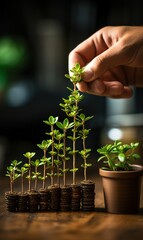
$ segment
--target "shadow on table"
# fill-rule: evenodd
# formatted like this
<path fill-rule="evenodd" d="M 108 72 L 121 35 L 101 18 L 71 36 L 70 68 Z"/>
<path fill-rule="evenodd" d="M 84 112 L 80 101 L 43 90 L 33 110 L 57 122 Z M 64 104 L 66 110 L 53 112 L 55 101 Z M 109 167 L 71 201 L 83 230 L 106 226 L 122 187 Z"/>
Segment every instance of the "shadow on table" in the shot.
<path fill-rule="evenodd" d="M 95 208 L 95 212 L 102 213 L 107 213 L 106 209 L 101 207 L 102 208 Z M 143 208 L 140 208 L 139 213 L 131 214 L 128 215 L 143 215 Z M 113 213 L 108 213 L 111 214 L 115 214 Z M 127 214 L 126 213 L 126 215 L 127 215 Z"/>

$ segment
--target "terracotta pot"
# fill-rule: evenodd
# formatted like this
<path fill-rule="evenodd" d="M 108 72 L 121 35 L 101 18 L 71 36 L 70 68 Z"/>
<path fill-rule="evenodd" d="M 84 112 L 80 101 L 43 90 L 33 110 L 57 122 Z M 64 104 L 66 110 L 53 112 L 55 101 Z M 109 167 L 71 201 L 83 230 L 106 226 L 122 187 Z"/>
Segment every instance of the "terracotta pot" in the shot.
<path fill-rule="evenodd" d="M 139 212 L 140 203 L 141 185 L 141 178 L 143 174 L 143 166 L 137 165 L 132 165 L 133 169 L 132 171 L 110 171 L 104 170 L 100 168 L 99 171 L 100 176 L 102 176 L 103 189 L 105 205 L 106 211 L 110 213 L 120 213 L 135 214 Z"/>

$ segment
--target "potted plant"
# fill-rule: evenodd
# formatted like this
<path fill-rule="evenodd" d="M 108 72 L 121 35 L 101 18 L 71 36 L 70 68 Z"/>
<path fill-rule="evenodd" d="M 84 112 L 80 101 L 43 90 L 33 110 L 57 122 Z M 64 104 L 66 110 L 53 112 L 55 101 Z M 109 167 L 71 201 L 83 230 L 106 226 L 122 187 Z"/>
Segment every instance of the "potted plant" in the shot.
<path fill-rule="evenodd" d="M 97 149 L 97 152 L 101 155 L 98 159 L 98 161 L 102 161 L 103 165 L 99 170 L 99 173 L 102 178 L 104 198 L 105 202 L 105 207 L 107 212 L 114 213 L 122 213 L 135 214 L 139 212 L 140 202 L 141 182 L 141 178 L 143 174 L 143 166 L 138 164 L 134 164 L 135 161 L 141 157 L 135 150 L 139 146 L 139 142 L 127 144 L 117 140 L 113 142 Z"/>
<path fill-rule="evenodd" d="M 71 209 L 71 186 L 68 184 L 67 186 L 67 174 L 69 170 L 69 168 L 67 168 L 66 163 L 70 158 L 67 156 L 69 152 L 70 149 L 71 151 L 71 148 L 67 146 L 67 131 L 73 127 L 73 123 L 70 123 L 67 117 L 63 121 L 63 122 L 58 121 L 57 123 L 57 127 L 62 131 L 62 136 L 63 142 L 62 146 L 63 150 L 61 154 L 59 154 L 62 160 L 62 165 L 61 170 L 63 178 L 63 185 L 61 187 L 60 196 L 61 194 L 60 201 L 60 210 L 63 211 L 67 211 Z"/>
<path fill-rule="evenodd" d="M 32 189 L 31 184 L 32 177 L 32 173 L 31 169 L 32 165 L 31 163 L 32 159 L 35 155 L 37 153 L 33 152 L 27 152 L 22 155 L 28 160 L 28 163 L 25 163 L 24 166 L 28 168 L 28 175 L 26 177 L 28 180 L 28 207 L 30 212 L 36 212 L 38 211 L 39 203 L 39 192 L 34 189 Z"/>
<path fill-rule="evenodd" d="M 11 166 L 7 166 L 7 171 L 6 176 L 9 177 L 10 189 L 10 191 L 8 191 L 5 193 L 5 197 L 6 201 L 7 209 L 9 212 L 17 212 L 18 210 L 18 194 L 14 189 L 15 180 L 20 177 L 20 175 L 17 171 L 18 169 L 18 165 L 22 164 L 21 163 L 21 161 L 18 162 L 17 160 L 13 160 L 10 165 Z"/>
<path fill-rule="evenodd" d="M 85 122 L 93 118 L 93 116 L 89 116 L 87 117 L 82 113 L 82 109 L 80 107 L 80 102 L 84 99 L 84 95 L 80 93 L 78 89 L 77 88 L 77 84 L 82 81 L 82 73 L 84 72 L 84 68 L 81 68 L 80 64 L 76 63 L 74 67 L 70 70 L 70 74 L 65 74 L 66 78 L 70 79 L 71 82 L 73 87 L 67 89 L 71 92 L 70 93 L 67 99 L 63 98 L 63 103 L 59 104 L 62 108 L 62 109 L 66 114 L 68 118 L 69 119 L 73 119 L 71 120 L 72 128 L 72 134 L 68 137 L 72 142 L 72 147 L 69 153 L 72 157 L 72 168 L 69 170 L 72 172 L 72 176 L 73 180 L 71 186 L 71 210 L 72 210 L 76 211 L 80 209 L 80 204 L 81 196 L 82 194 L 82 209 L 85 210 L 93 210 L 94 206 L 93 201 L 94 203 L 94 183 L 88 180 L 87 179 L 87 167 L 91 166 L 91 164 L 86 162 L 88 157 L 89 157 L 91 149 L 86 148 L 86 138 L 88 137 L 90 130 L 85 128 Z M 76 172 L 78 171 L 77 164 L 77 155 L 80 155 L 83 159 L 83 164 L 80 166 L 84 168 L 84 181 L 81 182 L 81 184 L 77 184 L 76 179 Z M 81 152 L 77 146 L 77 142 L 80 140 L 82 142 L 83 150 L 82 148 Z M 92 196 L 91 198 L 90 194 L 91 192 Z"/>
<path fill-rule="evenodd" d="M 28 193 L 24 191 L 24 176 L 27 172 L 28 170 L 27 166 L 26 168 L 25 165 L 22 166 L 16 170 L 20 173 L 21 179 L 21 190 L 18 194 L 18 211 L 21 212 L 27 212 L 28 206 Z M 18 162 L 20 163 L 23 161 Z"/>
<path fill-rule="evenodd" d="M 81 156 L 83 160 L 83 162 L 81 165 L 81 166 L 84 170 L 84 178 L 82 182 L 81 180 L 82 192 L 82 210 L 85 211 L 93 211 L 95 207 L 95 203 L 94 199 L 95 195 L 95 183 L 91 180 L 87 178 L 87 168 L 91 166 L 92 166 L 92 164 L 87 162 L 87 160 L 90 155 L 91 149 L 86 146 L 87 145 L 86 142 L 88 136 L 91 129 L 86 129 L 85 125 L 86 121 L 90 120 L 93 116 L 90 116 L 86 117 L 82 112 L 79 116 L 79 118 L 81 122 L 82 129 L 79 131 L 79 135 L 82 140 L 82 146 L 83 146 L 81 151 L 79 151 L 79 153 Z"/>
<path fill-rule="evenodd" d="M 55 166 L 57 162 L 55 162 L 57 154 L 56 149 L 56 145 L 55 147 L 56 142 L 57 130 L 55 129 L 57 121 L 58 121 L 58 117 L 50 116 L 49 116 L 48 120 L 44 120 L 43 122 L 49 126 L 50 126 L 50 132 L 45 133 L 51 138 L 46 141 L 50 141 L 52 143 L 48 146 L 51 146 L 51 148 L 49 152 L 48 152 L 51 157 L 50 156 L 51 161 L 50 170 L 50 174 L 48 171 L 47 176 L 50 176 L 51 181 L 49 182 L 52 183 L 48 187 L 50 194 L 50 207 L 51 211 L 58 211 L 60 206 L 60 189 L 59 185 L 55 184 L 55 176 L 58 174 L 55 171 L 56 167 Z"/>

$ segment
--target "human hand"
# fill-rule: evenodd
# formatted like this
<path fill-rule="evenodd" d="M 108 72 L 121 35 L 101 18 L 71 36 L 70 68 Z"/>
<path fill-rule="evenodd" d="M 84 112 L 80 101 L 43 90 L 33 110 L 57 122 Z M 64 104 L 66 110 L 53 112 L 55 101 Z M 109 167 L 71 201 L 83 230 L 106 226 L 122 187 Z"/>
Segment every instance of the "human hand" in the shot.
<path fill-rule="evenodd" d="M 78 62 L 81 66 L 81 67 L 85 66 L 83 77 L 82 75 L 83 81 L 78 84 L 78 88 L 80 91 L 101 96 L 106 96 L 114 98 L 128 98 L 132 96 L 132 86 L 143 87 L 143 27 L 137 26 L 138 27 L 126 26 L 116 26 L 118 27 L 107 26 L 94 33 L 94 34 L 80 44 L 74 49 L 70 52 L 69 57 L 69 70 Z"/>

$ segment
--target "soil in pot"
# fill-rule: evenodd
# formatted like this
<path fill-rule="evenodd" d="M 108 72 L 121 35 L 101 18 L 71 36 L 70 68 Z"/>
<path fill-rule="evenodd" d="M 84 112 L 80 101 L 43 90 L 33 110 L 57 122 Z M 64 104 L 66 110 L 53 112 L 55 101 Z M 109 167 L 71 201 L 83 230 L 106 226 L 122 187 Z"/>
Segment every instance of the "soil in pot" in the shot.
<path fill-rule="evenodd" d="M 143 174 L 143 166 L 135 165 L 133 165 L 133 171 L 108 171 L 101 169 L 100 168 L 99 173 L 102 177 L 103 189 L 104 196 L 105 206 L 106 211 L 110 213 L 131 214 L 135 214 L 139 212 L 140 203 L 141 183 L 141 178 Z"/>
<path fill-rule="evenodd" d="M 39 210 L 39 200 L 40 196 L 38 191 L 32 190 L 29 192 L 28 193 L 28 211 L 31 212 L 38 212 Z"/>
<path fill-rule="evenodd" d="M 39 191 L 39 211 L 44 212 L 50 211 L 50 190 L 46 188 L 40 188 Z"/>
<path fill-rule="evenodd" d="M 50 193 L 50 211 L 59 211 L 60 209 L 60 187 L 55 185 L 51 186 L 49 186 L 48 189 Z"/>
<path fill-rule="evenodd" d="M 80 209 L 81 194 L 81 186 L 78 184 L 71 184 L 71 211 L 79 211 Z"/>
<path fill-rule="evenodd" d="M 63 211 L 70 211 L 71 209 L 71 186 L 61 186 L 60 193 L 60 210 Z"/>
<path fill-rule="evenodd" d="M 82 211 L 94 211 L 95 209 L 95 183 L 93 181 L 89 180 L 85 180 L 81 182 L 82 195 L 81 200 L 81 207 Z"/>
<path fill-rule="evenodd" d="M 22 192 L 18 193 L 18 212 L 27 212 L 28 210 L 28 193 L 20 193 Z"/>
<path fill-rule="evenodd" d="M 18 212 L 18 200 L 19 196 L 18 196 L 17 192 L 9 192 L 11 191 L 5 193 L 5 198 L 7 211 L 12 212 Z"/>

